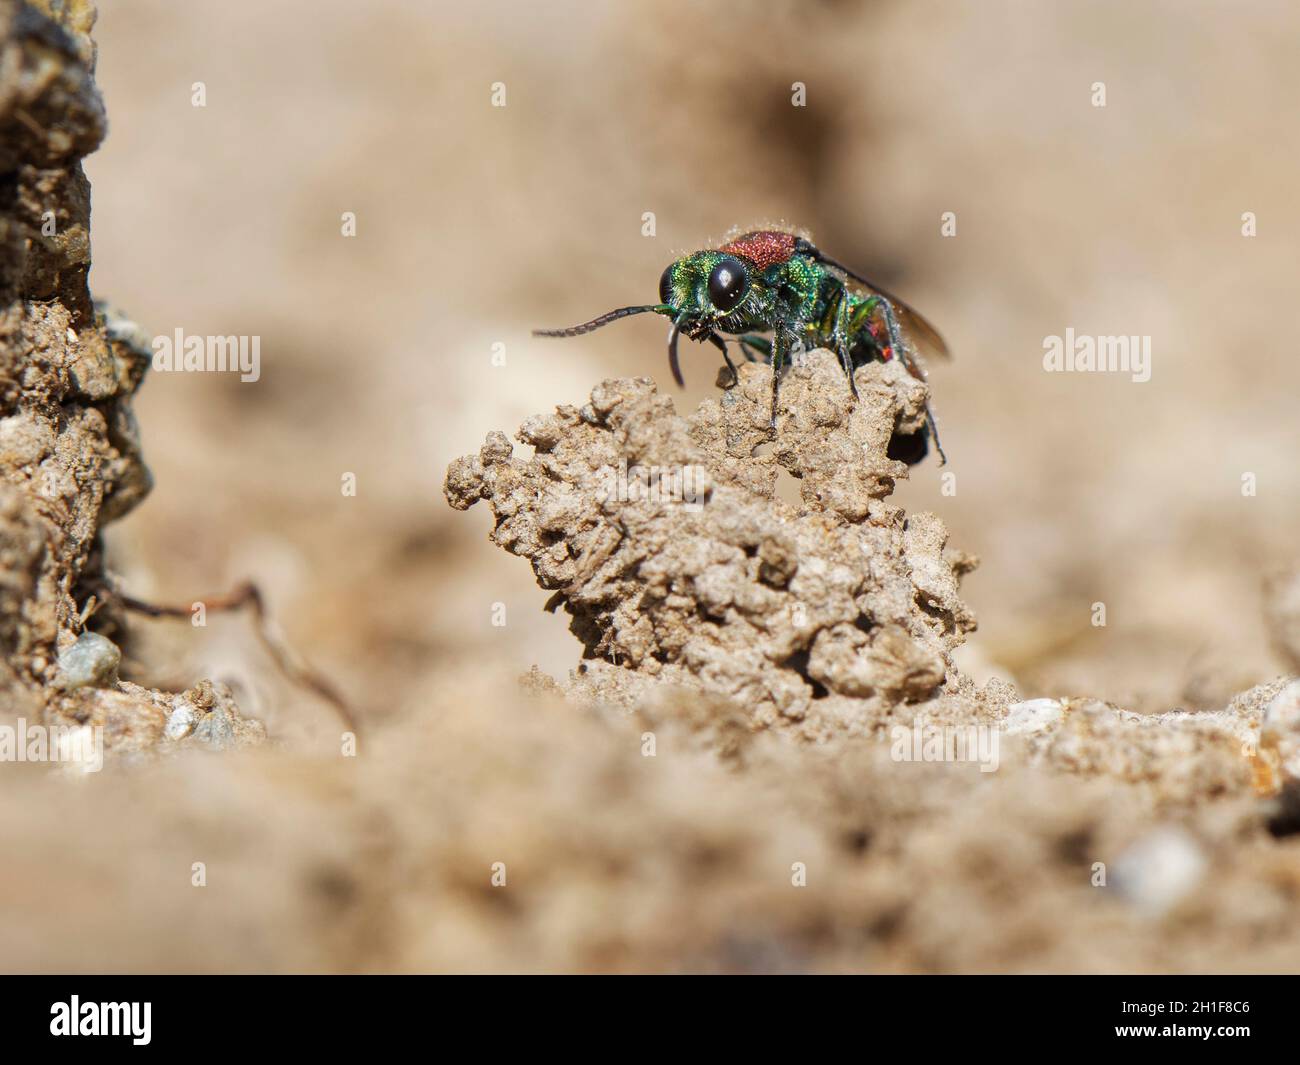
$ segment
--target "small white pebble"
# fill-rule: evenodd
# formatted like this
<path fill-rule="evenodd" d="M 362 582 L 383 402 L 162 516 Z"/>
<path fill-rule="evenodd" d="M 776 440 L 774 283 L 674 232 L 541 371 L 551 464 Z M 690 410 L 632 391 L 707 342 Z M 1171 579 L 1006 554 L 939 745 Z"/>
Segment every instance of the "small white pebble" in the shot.
<path fill-rule="evenodd" d="M 1294 680 L 1282 689 L 1269 703 L 1264 713 L 1260 734 L 1260 750 L 1273 751 L 1277 757 L 1283 777 L 1289 780 L 1300 780 L 1300 680 Z"/>
<path fill-rule="evenodd" d="M 1119 892 L 1139 909 L 1152 916 L 1161 916 L 1193 891 L 1200 882 L 1206 870 L 1207 862 L 1197 841 L 1184 828 L 1165 826 L 1154 830 L 1133 843 L 1121 855 L 1114 865 L 1114 885 Z"/>
<path fill-rule="evenodd" d="M 179 740 L 188 735 L 194 728 L 197 718 L 194 707 L 190 703 L 183 701 L 178 701 L 168 718 L 164 731 L 165 738 L 172 740 Z"/>
<path fill-rule="evenodd" d="M 1010 735 L 1036 733 L 1054 727 L 1063 721 L 1065 714 L 1064 706 L 1058 699 L 1040 698 L 1012 704 L 1003 723 L 1003 730 Z"/>
<path fill-rule="evenodd" d="M 77 333 L 70 327 L 67 330 L 67 338 L 69 342 L 76 343 L 78 339 Z"/>

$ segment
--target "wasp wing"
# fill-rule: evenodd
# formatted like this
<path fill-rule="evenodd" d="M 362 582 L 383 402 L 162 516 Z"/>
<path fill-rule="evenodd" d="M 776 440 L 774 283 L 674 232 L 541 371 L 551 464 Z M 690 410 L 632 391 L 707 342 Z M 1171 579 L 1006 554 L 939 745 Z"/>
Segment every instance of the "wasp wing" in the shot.
<path fill-rule="evenodd" d="M 894 308 L 901 328 L 916 350 L 925 360 L 930 358 L 948 361 L 952 359 L 950 350 L 938 330 L 922 315 L 903 300 L 869 281 L 850 275 L 854 279 L 867 286 L 874 292 L 890 301 Z"/>
<path fill-rule="evenodd" d="M 904 301 L 873 281 L 853 271 L 842 264 L 826 256 L 813 246 L 806 245 L 805 250 L 824 264 L 838 270 L 873 293 L 887 299 L 893 306 L 900 327 L 915 350 L 924 359 L 952 360 L 951 352 L 938 330 L 921 314 Z"/>

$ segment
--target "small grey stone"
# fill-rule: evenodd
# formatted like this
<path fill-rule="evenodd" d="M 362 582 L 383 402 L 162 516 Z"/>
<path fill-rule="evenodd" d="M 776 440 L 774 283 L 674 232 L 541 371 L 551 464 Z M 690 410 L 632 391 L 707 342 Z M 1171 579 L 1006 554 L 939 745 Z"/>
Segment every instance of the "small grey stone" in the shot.
<path fill-rule="evenodd" d="M 81 634 L 75 643 L 59 655 L 60 682 L 63 689 L 69 691 L 84 687 L 106 687 L 116 684 L 121 655 L 116 645 L 106 637 L 98 633 L 88 631 Z"/>
<path fill-rule="evenodd" d="M 195 738 L 214 750 L 225 750 L 234 746 L 235 738 L 234 724 L 226 708 L 219 703 L 207 714 L 203 716 L 193 731 Z"/>
<path fill-rule="evenodd" d="M 190 703 L 179 700 L 170 714 L 164 730 L 164 735 L 167 739 L 174 740 L 182 739 L 193 731 L 197 718 L 196 710 Z"/>

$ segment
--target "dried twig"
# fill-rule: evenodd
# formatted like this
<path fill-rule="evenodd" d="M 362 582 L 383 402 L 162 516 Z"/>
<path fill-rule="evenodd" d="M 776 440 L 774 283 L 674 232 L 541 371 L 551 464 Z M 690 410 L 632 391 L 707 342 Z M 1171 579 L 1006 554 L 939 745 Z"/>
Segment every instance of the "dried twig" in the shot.
<path fill-rule="evenodd" d="M 330 683 L 308 665 L 286 642 L 278 627 L 268 615 L 260 590 L 251 582 L 244 582 L 227 594 L 198 600 L 208 610 L 218 612 L 234 612 L 247 605 L 253 606 L 254 629 L 260 641 L 281 671 L 290 681 L 308 689 L 333 706 L 350 731 L 359 734 L 358 722 L 350 706 Z M 191 618 L 191 608 L 151 604 L 119 592 L 116 597 L 125 608 L 154 618 Z"/>

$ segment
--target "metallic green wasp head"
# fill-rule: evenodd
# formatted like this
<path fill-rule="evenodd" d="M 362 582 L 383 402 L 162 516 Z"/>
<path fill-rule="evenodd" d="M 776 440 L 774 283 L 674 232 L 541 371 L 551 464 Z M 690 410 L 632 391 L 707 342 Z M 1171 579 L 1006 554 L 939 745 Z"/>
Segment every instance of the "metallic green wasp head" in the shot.
<path fill-rule="evenodd" d="M 686 315 L 687 321 L 682 323 L 684 331 L 688 323 L 695 327 L 714 326 L 737 310 L 746 300 L 752 289 L 751 275 L 752 265 L 734 256 L 716 251 L 701 251 L 677 260 L 666 268 L 660 280 L 659 292 L 661 304 L 671 309 L 676 320 Z"/>

